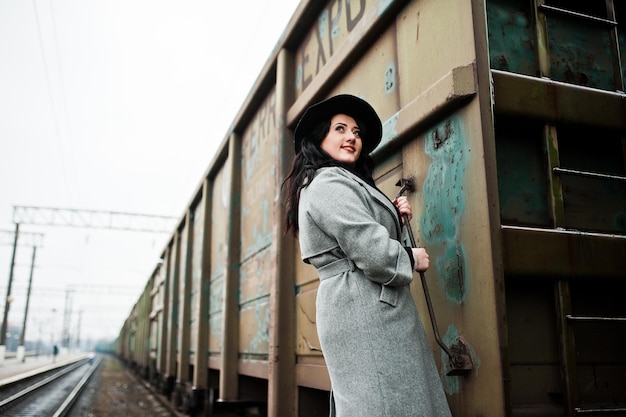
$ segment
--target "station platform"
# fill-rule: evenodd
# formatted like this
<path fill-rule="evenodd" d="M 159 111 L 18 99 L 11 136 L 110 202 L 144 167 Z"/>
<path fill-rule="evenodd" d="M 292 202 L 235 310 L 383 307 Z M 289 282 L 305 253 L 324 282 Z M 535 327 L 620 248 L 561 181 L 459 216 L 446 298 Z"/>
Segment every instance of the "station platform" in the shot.
<path fill-rule="evenodd" d="M 88 353 L 75 353 L 59 354 L 54 359 L 52 355 L 47 355 L 29 356 L 25 357 L 23 361 L 16 358 L 6 358 L 0 362 L 0 386 L 4 385 L 18 379 L 23 378 L 29 374 L 33 374 L 41 372 L 48 369 L 53 369 L 83 358 L 88 358 Z"/>

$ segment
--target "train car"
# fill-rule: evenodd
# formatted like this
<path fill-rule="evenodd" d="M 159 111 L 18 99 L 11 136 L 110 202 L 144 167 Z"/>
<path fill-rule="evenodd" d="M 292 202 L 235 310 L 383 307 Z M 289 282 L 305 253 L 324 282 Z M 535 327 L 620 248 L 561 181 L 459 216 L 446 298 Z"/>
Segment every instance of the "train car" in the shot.
<path fill-rule="evenodd" d="M 151 355 L 150 349 L 151 343 L 151 329 L 150 314 L 152 306 L 151 292 L 155 281 L 151 277 L 148 281 L 138 300 L 132 307 L 128 317 L 125 321 L 118 337 L 114 344 L 115 353 L 126 361 L 127 365 L 133 369 L 140 375 L 145 378 L 149 378 L 152 368 L 150 359 Z"/>
<path fill-rule="evenodd" d="M 216 407 L 253 405 L 272 417 L 315 417 L 328 415 L 328 393 L 331 388 L 315 327 L 316 271 L 300 260 L 297 241 L 284 232 L 281 185 L 293 156 L 293 128 L 308 105 L 340 92 L 361 96 L 374 106 L 384 123 L 383 141 L 374 153 L 377 186 L 392 198 L 408 179 L 414 186 L 408 194 L 414 215 L 411 225 L 420 246 L 428 247 L 432 262 L 423 282 L 417 276 L 411 289 L 426 329 L 453 416 L 529 416 L 626 415 L 626 359 L 621 350 L 626 344 L 626 98 L 624 91 L 626 44 L 626 3 L 614 0 L 332 0 L 325 2 L 303 0 L 298 7 L 196 189 L 153 274 L 148 308 L 136 309 L 149 331 L 133 334 L 129 320 L 122 329 L 118 345 L 121 356 L 149 358 L 150 374 L 184 413 L 210 416 Z M 148 343 L 138 344 L 140 334 Z"/>

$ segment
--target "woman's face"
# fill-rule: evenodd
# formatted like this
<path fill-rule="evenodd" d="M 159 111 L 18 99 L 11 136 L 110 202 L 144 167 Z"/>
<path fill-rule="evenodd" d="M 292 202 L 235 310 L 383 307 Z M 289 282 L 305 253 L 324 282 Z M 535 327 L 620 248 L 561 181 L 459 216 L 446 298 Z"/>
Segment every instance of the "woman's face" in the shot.
<path fill-rule="evenodd" d="M 335 160 L 342 163 L 353 165 L 358 159 L 362 150 L 362 140 L 360 136 L 360 130 L 355 120 L 350 116 L 343 114 L 338 114 L 332 117 L 329 130 L 321 143 L 321 149 L 327 153 Z"/>

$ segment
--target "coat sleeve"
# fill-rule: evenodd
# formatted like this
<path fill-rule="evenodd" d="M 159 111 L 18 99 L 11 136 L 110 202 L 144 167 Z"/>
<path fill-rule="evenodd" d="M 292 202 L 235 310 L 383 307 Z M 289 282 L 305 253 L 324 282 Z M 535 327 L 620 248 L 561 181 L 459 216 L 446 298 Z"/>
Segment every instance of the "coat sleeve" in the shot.
<path fill-rule="evenodd" d="M 341 249 L 370 280 L 389 286 L 399 286 L 406 285 L 412 281 L 412 271 L 410 259 L 405 249 L 399 241 L 391 238 L 389 231 L 375 219 L 375 211 L 388 210 L 373 198 L 363 185 L 348 177 L 326 169 L 316 176 L 307 189 L 306 213 L 301 213 L 308 217 L 307 221 L 315 223 L 322 233 L 333 238 Z"/>

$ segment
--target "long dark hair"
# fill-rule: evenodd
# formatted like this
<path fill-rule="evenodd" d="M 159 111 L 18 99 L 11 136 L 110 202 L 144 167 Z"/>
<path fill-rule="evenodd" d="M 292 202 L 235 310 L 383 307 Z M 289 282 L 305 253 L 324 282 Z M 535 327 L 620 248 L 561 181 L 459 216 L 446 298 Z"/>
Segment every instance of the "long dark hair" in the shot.
<path fill-rule="evenodd" d="M 297 237 L 299 228 L 298 217 L 298 209 L 301 189 L 312 181 L 318 168 L 329 166 L 339 166 L 349 170 L 374 186 L 373 174 L 374 162 L 368 154 L 362 153 L 352 167 L 336 161 L 321 148 L 321 143 L 330 130 L 331 118 L 321 120 L 302 141 L 301 148 L 294 158 L 291 169 L 282 184 L 282 189 L 286 191 L 285 206 L 285 217 L 286 231 Z M 363 141 L 367 138 L 367 134 L 359 121 L 355 120 L 360 129 L 360 134 Z"/>

